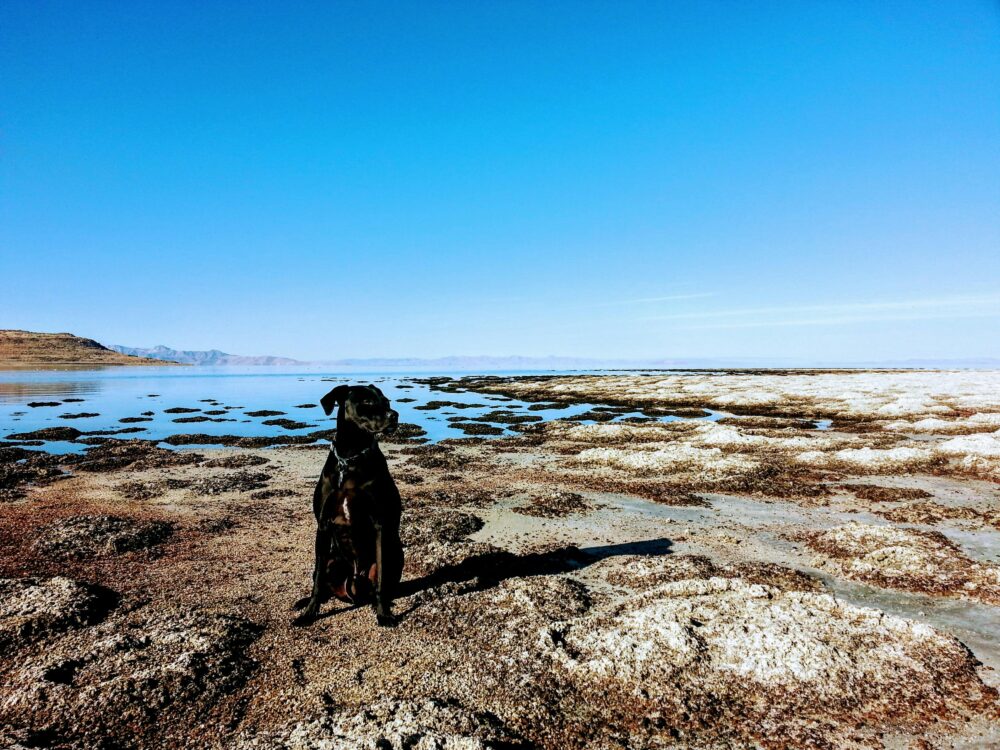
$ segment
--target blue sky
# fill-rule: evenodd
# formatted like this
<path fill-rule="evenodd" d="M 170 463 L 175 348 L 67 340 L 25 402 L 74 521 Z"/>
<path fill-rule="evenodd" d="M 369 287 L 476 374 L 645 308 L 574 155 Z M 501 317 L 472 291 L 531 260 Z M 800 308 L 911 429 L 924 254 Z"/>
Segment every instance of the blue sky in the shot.
<path fill-rule="evenodd" d="M 41 1 L 0 3 L 0 327 L 70 331 L 112 343 L 278 354 L 303 358 L 501 354 L 621 357 L 792 357 L 809 360 L 1000 356 L 1000 5 L 993 2 L 781 2 L 59 3 Z"/>

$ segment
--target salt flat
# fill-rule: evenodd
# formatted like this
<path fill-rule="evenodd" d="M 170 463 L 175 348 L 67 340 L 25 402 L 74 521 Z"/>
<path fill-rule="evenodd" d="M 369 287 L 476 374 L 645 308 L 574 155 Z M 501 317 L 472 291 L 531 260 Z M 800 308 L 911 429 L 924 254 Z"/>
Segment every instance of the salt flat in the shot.
<path fill-rule="evenodd" d="M 663 373 L 434 379 L 438 391 L 543 404 L 591 404 L 597 413 L 516 424 L 516 435 L 421 444 L 413 437 L 383 444 L 404 497 L 407 565 L 397 629 L 378 629 L 369 610 L 341 610 L 304 629 L 291 628 L 290 604 L 308 589 L 313 528 L 309 502 L 323 447 L 167 450 L 143 441 L 98 444 L 85 454 L 25 456 L 8 447 L 4 460 L 20 472 L 2 513 L 4 597 L 0 609 L 0 718 L 11 744 L 41 730 L 55 747 L 92 747 L 98 742 L 146 747 L 318 748 L 403 746 L 456 748 L 805 747 L 975 747 L 997 743 L 1000 667 L 1000 373 L 992 372 L 800 372 Z"/>

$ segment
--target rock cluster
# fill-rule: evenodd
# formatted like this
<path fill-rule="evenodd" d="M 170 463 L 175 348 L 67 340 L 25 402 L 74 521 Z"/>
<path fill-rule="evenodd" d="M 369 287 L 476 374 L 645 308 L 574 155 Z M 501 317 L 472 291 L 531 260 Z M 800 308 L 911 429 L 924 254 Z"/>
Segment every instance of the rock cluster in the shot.
<path fill-rule="evenodd" d="M 63 577 L 42 578 L 30 577 L 26 578 L 0 578 L 0 653 L 22 644 L 27 640 L 51 635 L 98 621 L 103 617 L 115 602 L 115 596 L 109 591 L 98 586 L 79 582 Z"/>
<path fill-rule="evenodd" d="M 206 461 L 203 466 L 214 468 L 246 468 L 270 463 L 270 459 L 260 455 L 237 453 L 239 454 L 228 455 Z"/>
<path fill-rule="evenodd" d="M 402 540 L 406 549 L 406 561 L 408 570 L 426 575 L 463 564 L 467 560 L 497 552 L 497 548 L 487 544 L 469 541 L 468 537 L 483 527 L 483 520 L 474 514 L 452 510 L 410 509 L 405 513 L 401 529 Z"/>
<path fill-rule="evenodd" d="M 135 439 L 127 440 L 99 438 L 89 438 L 96 442 L 81 456 L 68 456 L 64 459 L 76 470 L 92 472 L 106 472 L 124 469 L 140 470 L 188 465 L 201 461 L 203 457 L 199 454 L 160 448 L 155 441 Z"/>
<path fill-rule="evenodd" d="M 344 711 L 321 719 L 298 723 L 280 731 L 260 736 L 245 737 L 236 743 L 233 750 L 509 750 L 529 746 L 519 741 L 495 716 L 487 713 L 469 711 L 456 702 L 431 699 L 419 701 L 384 699 L 358 709 Z"/>
<path fill-rule="evenodd" d="M 921 624 L 843 603 L 826 594 L 786 590 L 737 578 L 710 577 L 680 580 L 653 587 L 639 596 L 548 627 L 539 636 L 539 645 L 561 677 L 594 704 L 604 705 L 611 724 L 638 740 L 658 735 L 658 729 L 667 726 L 678 740 L 741 734 L 740 741 L 767 740 L 790 744 L 827 743 L 840 732 L 860 732 L 872 725 L 885 726 L 930 722 L 991 704 L 996 695 L 977 678 L 975 661 L 959 641 Z"/>
<path fill-rule="evenodd" d="M 129 621 L 113 617 L 102 624 L 67 634 L 42 654 L 25 660 L 7 674 L 0 707 L 0 724 L 7 720 L 11 726 L 26 726 L 72 742 L 81 747 L 93 747 L 111 737 L 128 738 L 138 732 L 148 733 L 143 744 L 151 747 L 149 737 L 169 728 L 156 722 L 168 711 L 205 710 L 214 701 L 226 696 L 245 679 L 253 665 L 244 652 L 260 633 L 259 628 L 241 617 L 197 611 L 165 611 Z"/>
<path fill-rule="evenodd" d="M 807 545 L 818 553 L 817 564 L 847 578 L 885 587 L 917 592 L 964 597 L 995 604 L 1000 603 L 1000 566 L 976 561 L 966 556 L 960 548 L 939 532 L 853 522 L 822 531 L 806 533 L 803 537 Z"/>
<path fill-rule="evenodd" d="M 167 539 L 173 531 L 173 523 L 157 520 L 141 520 L 111 515 L 81 515 L 67 518 L 54 523 L 44 530 L 33 546 L 39 554 L 56 559 L 86 558 L 101 555 L 111 555 L 148 548 L 159 544 Z"/>
<path fill-rule="evenodd" d="M 524 515 L 545 518 L 562 518 L 576 514 L 583 514 L 593 510 L 595 506 L 579 493 L 568 491 L 555 491 L 545 495 L 537 495 L 531 498 L 528 503 L 514 507 L 513 512 Z"/>
<path fill-rule="evenodd" d="M 232 473 L 219 475 L 197 480 L 190 485 L 191 491 L 202 495 L 214 495 L 232 492 L 248 492 L 265 488 L 272 477 L 268 473 L 261 471 L 240 470 Z"/>
<path fill-rule="evenodd" d="M 59 467 L 59 458 L 46 453 L 27 450 L 17 446 L 0 446 L 0 502 L 14 501 L 24 497 L 27 487 L 34 484 L 44 484 L 65 475 Z"/>

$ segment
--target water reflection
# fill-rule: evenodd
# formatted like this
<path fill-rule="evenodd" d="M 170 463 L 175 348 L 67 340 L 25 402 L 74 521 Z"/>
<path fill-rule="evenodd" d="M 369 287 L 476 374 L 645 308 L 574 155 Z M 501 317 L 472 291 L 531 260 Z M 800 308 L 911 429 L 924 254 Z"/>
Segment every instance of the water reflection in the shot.
<path fill-rule="evenodd" d="M 0 403 L 18 403 L 23 404 L 42 396 L 61 397 L 69 397 L 93 395 L 99 393 L 103 387 L 102 381 L 96 380 L 72 380 L 52 381 L 48 380 L 38 381 L 30 380 L 4 381 L 0 380 Z"/>

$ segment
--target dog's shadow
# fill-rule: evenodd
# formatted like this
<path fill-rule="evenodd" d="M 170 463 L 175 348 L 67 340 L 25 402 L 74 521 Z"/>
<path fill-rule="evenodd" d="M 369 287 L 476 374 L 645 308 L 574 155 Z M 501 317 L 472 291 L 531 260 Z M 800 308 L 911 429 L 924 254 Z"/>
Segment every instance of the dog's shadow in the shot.
<path fill-rule="evenodd" d="M 430 574 L 401 582 L 398 591 L 398 598 L 407 598 L 449 583 L 475 582 L 474 590 L 485 590 L 496 586 L 508 579 L 565 573 L 579 570 L 607 558 L 628 555 L 655 556 L 671 554 L 672 542 L 664 537 L 647 540 L 583 548 L 575 546 L 568 546 L 540 553 L 517 554 L 503 550 L 470 556 L 457 564 L 446 566 Z M 404 617 L 419 607 L 421 603 L 419 599 L 398 616 Z"/>
<path fill-rule="evenodd" d="M 517 554 L 502 550 L 469 556 L 459 563 L 443 567 L 430 574 L 400 582 L 396 595 L 396 599 L 405 599 L 449 583 L 474 583 L 469 592 L 490 589 L 509 579 L 565 573 L 579 570 L 607 558 L 628 555 L 655 556 L 671 554 L 672 542 L 665 538 L 590 547 L 567 546 L 545 552 Z M 318 615 L 309 622 L 322 620 L 366 606 L 367 602 L 347 605 Z M 401 620 L 420 607 L 423 602 L 419 596 L 406 610 L 397 614 L 396 619 Z M 309 601 L 307 596 L 296 603 L 295 608 L 299 608 Z"/>

